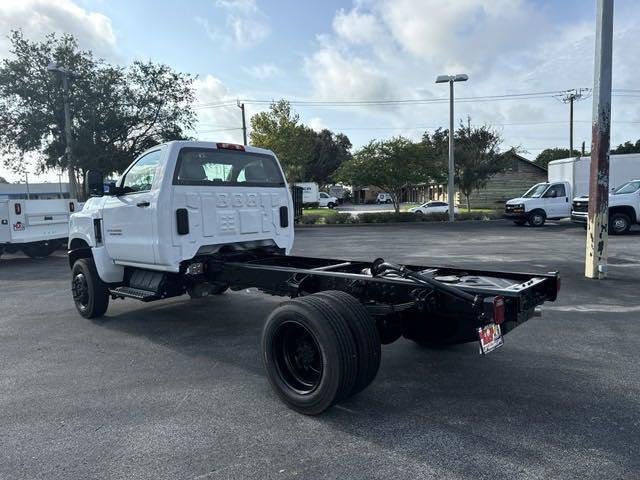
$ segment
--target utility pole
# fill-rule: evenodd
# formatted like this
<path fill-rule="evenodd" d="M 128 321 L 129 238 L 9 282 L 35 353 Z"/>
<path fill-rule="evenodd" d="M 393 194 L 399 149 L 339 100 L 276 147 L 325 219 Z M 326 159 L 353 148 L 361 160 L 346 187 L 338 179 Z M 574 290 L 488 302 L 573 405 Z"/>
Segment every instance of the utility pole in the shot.
<path fill-rule="evenodd" d="M 48 65 L 47 69 L 50 73 L 61 76 L 62 80 L 65 128 L 65 134 L 66 144 L 65 153 L 69 183 L 69 190 L 70 198 L 79 198 L 79 193 L 77 187 L 77 182 L 75 176 L 72 153 L 72 145 L 71 122 L 69 100 L 69 80 L 68 78 L 71 73 L 65 68 L 54 62 Z"/>
<path fill-rule="evenodd" d="M 567 90 L 561 98 L 561 102 L 569 104 L 569 156 L 572 157 L 574 152 L 573 145 L 573 135 L 574 113 L 574 102 L 587 98 L 587 96 L 589 89 L 583 88 L 575 89 Z"/>
<path fill-rule="evenodd" d="M 591 159 L 589 189 L 589 204 L 585 262 L 585 276 L 589 278 L 598 279 L 606 278 L 607 268 L 608 218 L 609 172 L 612 72 L 613 14 L 614 0 L 597 0 L 596 19 L 596 32 L 593 115 Z"/>
<path fill-rule="evenodd" d="M 241 109 L 242 119 L 243 140 L 244 145 L 246 146 L 247 144 L 246 122 L 245 115 L 245 104 L 240 102 L 241 101 L 237 100 L 237 106 Z"/>
<path fill-rule="evenodd" d="M 458 74 L 456 75 L 439 75 L 436 79 L 436 83 L 449 83 L 450 90 L 449 121 L 449 143 L 448 166 L 448 187 L 447 194 L 449 221 L 452 222 L 455 220 L 455 198 L 454 179 L 455 175 L 454 154 L 454 82 L 468 81 L 468 75 L 464 74 Z"/>

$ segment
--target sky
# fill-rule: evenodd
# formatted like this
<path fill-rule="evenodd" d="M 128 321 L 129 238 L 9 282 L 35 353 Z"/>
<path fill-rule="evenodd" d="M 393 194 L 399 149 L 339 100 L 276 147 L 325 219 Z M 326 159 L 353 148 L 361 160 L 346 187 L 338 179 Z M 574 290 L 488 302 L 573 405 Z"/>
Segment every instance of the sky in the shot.
<path fill-rule="evenodd" d="M 267 100 L 290 99 L 302 122 L 314 128 L 346 133 L 356 149 L 372 140 L 402 135 L 418 140 L 425 131 L 448 125 L 448 86 L 433 83 L 438 74 L 467 73 L 470 80 L 455 85 L 455 122 L 469 118 L 474 125 L 490 124 L 502 134 L 504 150 L 516 145 L 531 159 L 546 147 L 568 147 L 568 106 L 554 95 L 567 89 L 592 88 L 595 33 L 595 0 L 366 0 L 313 2 L 288 0 L 1 0 L 0 5 L 0 59 L 9 56 L 7 35 L 12 29 L 21 28 L 27 37 L 38 40 L 53 31 L 73 33 L 83 47 L 110 62 L 125 65 L 136 59 L 165 63 L 177 70 L 196 75 L 198 125 L 192 135 L 203 140 L 242 142 L 240 111 L 235 105 L 220 107 L 215 105 L 244 99 L 248 117 L 268 107 Z M 613 66 L 612 145 L 640 138 L 640 3 L 635 0 L 615 1 Z M 591 143 L 591 97 L 575 104 L 574 148 Z M 330 105 L 316 102 L 355 102 L 446 99 L 442 102 Z M 537 93 L 548 92 L 542 95 L 479 101 L 464 98 Z M 14 181 L 18 178 L 0 165 L 0 175 Z M 29 181 L 58 179 L 53 171 Z"/>

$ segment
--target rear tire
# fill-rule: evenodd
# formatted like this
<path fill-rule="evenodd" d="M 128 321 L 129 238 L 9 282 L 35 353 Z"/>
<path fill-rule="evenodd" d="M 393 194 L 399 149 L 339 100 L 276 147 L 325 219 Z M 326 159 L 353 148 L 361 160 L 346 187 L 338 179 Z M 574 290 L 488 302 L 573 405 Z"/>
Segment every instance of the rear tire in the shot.
<path fill-rule="evenodd" d="M 81 316 L 89 319 L 103 316 L 108 307 L 109 301 L 109 293 L 107 285 L 100 279 L 96 270 L 93 260 L 88 258 L 81 258 L 76 261 L 72 270 L 72 292 L 75 305 Z"/>
<path fill-rule="evenodd" d="M 621 235 L 625 234 L 629 231 L 631 226 L 631 222 L 630 218 L 626 214 L 620 213 L 614 213 L 609 220 L 609 232 L 614 235 Z"/>
<path fill-rule="evenodd" d="M 381 358 L 381 339 L 375 322 L 361 303 L 351 295 L 342 291 L 324 291 L 313 296 L 328 300 L 347 320 L 348 325 L 354 338 L 358 354 L 358 369 L 355 383 L 351 395 L 357 394 L 366 388 L 375 378 L 379 369 Z"/>
<path fill-rule="evenodd" d="M 262 355 L 269 382 L 283 402 L 300 413 L 308 415 L 319 415 L 334 404 L 350 395 L 355 384 L 358 367 L 358 353 L 355 341 L 345 318 L 337 312 L 332 303 L 325 298 L 313 295 L 306 297 L 293 299 L 284 303 L 272 312 L 264 325 L 261 342 Z"/>
<path fill-rule="evenodd" d="M 531 227 L 539 227 L 543 226 L 546 220 L 546 215 L 543 211 L 539 210 L 534 210 L 536 211 L 531 212 L 528 217 L 528 222 Z"/>

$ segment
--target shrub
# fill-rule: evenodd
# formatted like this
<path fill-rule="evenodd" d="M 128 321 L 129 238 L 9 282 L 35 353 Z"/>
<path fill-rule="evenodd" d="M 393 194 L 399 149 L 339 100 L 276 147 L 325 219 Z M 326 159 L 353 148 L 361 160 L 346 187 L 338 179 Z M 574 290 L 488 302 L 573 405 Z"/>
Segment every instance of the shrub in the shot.
<path fill-rule="evenodd" d="M 328 215 L 324 218 L 326 224 L 346 224 L 357 223 L 357 218 L 348 213 L 336 213 L 338 214 Z"/>
<path fill-rule="evenodd" d="M 315 209 L 319 208 L 319 202 L 311 202 L 309 203 L 304 203 L 303 206 L 304 209 Z"/>
<path fill-rule="evenodd" d="M 313 214 L 307 214 L 309 215 L 305 215 L 301 216 L 299 220 L 301 224 L 308 225 L 317 224 L 322 217 L 321 215 Z"/>

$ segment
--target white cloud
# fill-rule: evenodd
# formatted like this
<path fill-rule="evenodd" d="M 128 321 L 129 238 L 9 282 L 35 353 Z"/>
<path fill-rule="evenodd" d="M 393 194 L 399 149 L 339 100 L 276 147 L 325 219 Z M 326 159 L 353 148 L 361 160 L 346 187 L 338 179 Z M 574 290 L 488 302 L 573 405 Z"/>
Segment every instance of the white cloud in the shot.
<path fill-rule="evenodd" d="M 314 53 L 312 57 L 306 59 L 305 68 L 311 80 L 315 97 L 324 100 L 364 100 L 373 98 L 380 99 L 393 98 L 395 89 L 390 80 L 390 76 L 385 72 L 379 69 L 369 60 L 355 56 L 346 57 L 339 51 L 331 46 L 325 46 Z"/>
<path fill-rule="evenodd" d="M 234 92 L 220 80 L 212 75 L 206 75 L 205 77 L 197 79 L 194 84 L 196 92 L 196 102 L 195 107 L 198 117 L 198 122 L 194 135 L 198 140 L 225 141 L 235 143 L 242 143 L 241 116 L 241 111 L 236 104 L 237 98 L 245 98 L 249 96 L 241 92 Z M 250 129 L 250 120 L 251 116 L 268 108 L 268 106 L 260 107 L 248 104 L 245 109 L 248 133 Z M 224 106 L 218 106 L 221 104 L 229 104 Z"/>
<path fill-rule="evenodd" d="M 274 77 L 279 75 L 283 72 L 277 65 L 270 63 L 264 63 L 264 64 L 252 66 L 253 67 L 243 67 L 244 72 L 259 80 L 263 80 Z"/>
<path fill-rule="evenodd" d="M 54 2 L 45 0 L 3 0 L 0 9 L 0 57 L 8 54 L 9 44 L 6 38 L 12 29 L 22 29 L 26 37 L 32 40 L 41 40 L 48 34 L 52 32 L 61 33 L 72 33 L 78 40 L 81 48 L 91 50 L 99 56 L 108 57 L 113 56 L 116 43 L 116 37 L 112 28 L 111 19 L 103 14 L 98 12 L 86 10 L 70 0 L 58 0 Z"/>
<path fill-rule="evenodd" d="M 253 47 L 259 44 L 269 36 L 270 30 L 266 16 L 257 6 L 254 0 L 218 0 L 214 3 L 218 10 L 224 11 L 226 30 L 221 29 L 213 26 L 207 19 L 200 17 L 195 18 L 196 22 L 202 25 L 208 37 L 212 40 L 218 42 L 223 42 L 228 45 L 233 45 L 244 49 Z"/>
<path fill-rule="evenodd" d="M 313 117 L 308 119 L 308 120 L 304 122 L 307 126 L 314 130 L 314 131 L 319 132 L 325 129 L 328 129 L 327 125 L 324 122 L 322 118 L 318 117 Z"/>
<path fill-rule="evenodd" d="M 338 36 L 351 43 L 359 44 L 376 43 L 385 33 L 382 26 L 376 17 L 372 14 L 361 12 L 359 9 L 355 8 L 348 12 L 342 9 L 337 12 L 333 20 L 333 29 Z"/>

